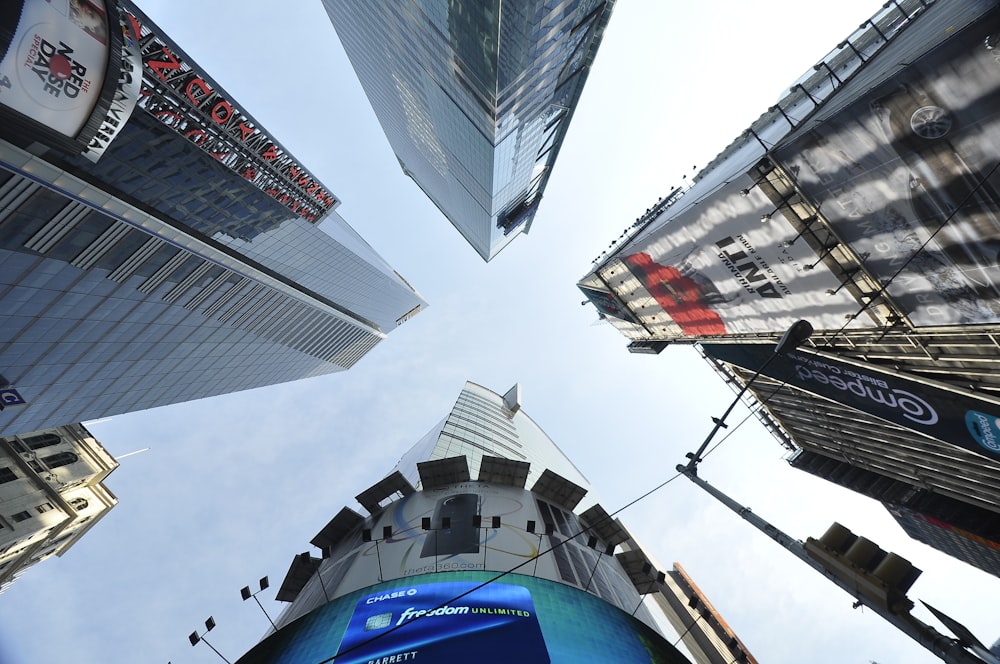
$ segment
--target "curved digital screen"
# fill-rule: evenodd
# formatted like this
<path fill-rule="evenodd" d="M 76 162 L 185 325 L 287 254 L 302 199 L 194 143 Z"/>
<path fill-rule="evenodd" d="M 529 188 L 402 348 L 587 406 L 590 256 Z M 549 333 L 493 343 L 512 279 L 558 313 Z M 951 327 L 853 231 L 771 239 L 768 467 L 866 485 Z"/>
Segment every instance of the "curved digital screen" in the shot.
<path fill-rule="evenodd" d="M 516 574 L 488 583 L 496 574 L 480 572 L 441 572 L 381 584 L 343 596 L 319 608 L 270 636 L 238 660 L 238 664 L 320 663 L 355 664 L 393 664 L 429 662 L 461 662 L 541 664 L 588 661 L 598 652 L 617 662 L 683 663 L 688 661 L 661 636 L 647 625 L 591 594 L 554 582 Z"/>
<path fill-rule="evenodd" d="M 19 22 L 8 52 L 0 62 L 0 104 L 11 108 L 69 137 L 75 137 L 87 122 L 100 94 L 107 64 L 109 35 L 104 0 L 27 0 L 23 5 Z"/>

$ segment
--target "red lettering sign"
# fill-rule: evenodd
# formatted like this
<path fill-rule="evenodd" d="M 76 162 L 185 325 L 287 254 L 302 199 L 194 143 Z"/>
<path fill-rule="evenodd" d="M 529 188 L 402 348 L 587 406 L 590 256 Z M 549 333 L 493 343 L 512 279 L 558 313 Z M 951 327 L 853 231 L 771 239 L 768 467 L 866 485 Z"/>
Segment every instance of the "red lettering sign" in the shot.
<path fill-rule="evenodd" d="M 188 98 L 196 108 L 207 98 L 211 95 L 212 90 L 205 81 L 200 78 L 195 78 L 189 81 L 185 89 L 185 93 Z M 193 88 L 200 90 L 202 94 L 199 100 L 194 96 L 197 91 Z"/>
<path fill-rule="evenodd" d="M 175 71 L 180 70 L 181 64 L 174 56 L 165 45 L 162 48 L 162 54 L 168 59 L 164 61 L 148 60 L 146 63 L 161 80 L 167 81 L 167 75 L 163 72 Z"/>
<path fill-rule="evenodd" d="M 187 132 L 183 135 L 197 145 L 201 145 L 206 140 L 207 136 L 206 132 L 202 130 L 198 129 L 194 129 Z"/>
<path fill-rule="evenodd" d="M 221 124 L 225 122 L 231 118 L 233 114 L 233 108 L 227 101 L 223 100 L 214 105 L 211 111 L 211 116 L 214 121 Z"/>

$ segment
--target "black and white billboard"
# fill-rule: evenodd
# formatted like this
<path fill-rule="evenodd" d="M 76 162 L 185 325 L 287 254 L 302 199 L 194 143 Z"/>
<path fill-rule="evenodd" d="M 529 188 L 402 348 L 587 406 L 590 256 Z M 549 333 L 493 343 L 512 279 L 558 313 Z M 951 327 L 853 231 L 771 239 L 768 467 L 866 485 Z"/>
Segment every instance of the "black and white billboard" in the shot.
<path fill-rule="evenodd" d="M 650 228 L 654 229 L 630 243 L 599 271 L 602 279 L 612 287 L 618 299 L 637 312 L 650 300 L 656 303 L 656 312 L 641 322 L 661 335 L 693 338 L 740 333 L 782 332 L 800 318 L 807 318 L 820 327 L 838 328 L 849 315 L 857 314 L 858 304 L 848 292 L 839 288 L 841 280 L 819 260 L 815 252 L 803 242 L 795 242 L 799 233 L 747 175 L 735 177 L 701 204 L 691 206 L 676 214 L 671 206 Z M 621 281 L 624 269 L 638 281 Z M 865 319 L 858 318 L 854 327 L 865 325 Z"/>
<path fill-rule="evenodd" d="M 837 234 L 861 256 L 867 266 L 916 325 L 986 324 L 1000 322 L 1000 172 L 1000 47 L 1000 10 L 994 10 L 938 47 L 922 55 L 812 129 L 775 151 L 777 163 L 796 178 L 799 188 L 823 213 Z"/>

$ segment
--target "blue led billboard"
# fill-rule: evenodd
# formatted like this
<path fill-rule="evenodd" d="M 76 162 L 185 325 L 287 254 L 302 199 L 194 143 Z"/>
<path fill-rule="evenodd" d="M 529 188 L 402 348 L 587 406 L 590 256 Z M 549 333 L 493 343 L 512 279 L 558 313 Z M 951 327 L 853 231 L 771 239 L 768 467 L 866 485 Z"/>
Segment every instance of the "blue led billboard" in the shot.
<path fill-rule="evenodd" d="M 688 661 L 652 628 L 592 594 L 556 582 L 513 574 L 484 585 L 496 575 L 488 572 L 442 572 L 389 582 L 345 595 L 284 626 L 241 658 L 237 664 L 289 664 L 293 663 L 384 664 L 475 661 L 483 664 L 515 662 L 533 664 L 591 661 L 596 652 L 617 662 L 682 664 Z"/>

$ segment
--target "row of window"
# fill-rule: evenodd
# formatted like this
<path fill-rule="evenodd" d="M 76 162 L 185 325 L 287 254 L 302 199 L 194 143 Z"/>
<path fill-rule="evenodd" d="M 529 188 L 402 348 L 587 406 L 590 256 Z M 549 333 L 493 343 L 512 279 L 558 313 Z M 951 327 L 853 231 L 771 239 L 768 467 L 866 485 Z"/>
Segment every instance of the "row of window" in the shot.
<path fill-rule="evenodd" d="M 43 457 L 38 460 L 31 459 L 27 461 L 29 465 L 35 472 L 39 473 L 75 463 L 79 461 L 79 456 L 72 452 L 61 452 Z M 0 484 L 6 483 L 18 479 L 18 476 L 11 467 L 0 467 Z M 22 447 L 15 442 L 13 445 L 23 452 L 25 451 Z"/>
<path fill-rule="evenodd" d="M 25 510 L 20 512 L 10 515 L 10 520 L 15 523 L 22 522 L 35 516 L 31 511 Z M 76 511 L 80 511 L 84 510 L 88 507 L 89 503 L 85 498 L 77 498 L 69 501 L 69 503 Z M 36 513 L 43 514 L 54 509 L 53 505 L 49 502 L 43 502 L 34 508 Z"/>
<path fill-rule="evenodd" d="M 35 516 L 28 510 L 24 510 L 10 516 L 11 521 L 16 522 L 22 522 Z M 52 504 L 48 502 L 43 502 L 34 508 L 37 513 L 42 514 L 54 509 Z"/>

